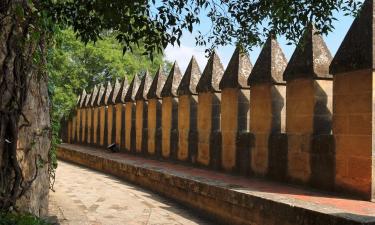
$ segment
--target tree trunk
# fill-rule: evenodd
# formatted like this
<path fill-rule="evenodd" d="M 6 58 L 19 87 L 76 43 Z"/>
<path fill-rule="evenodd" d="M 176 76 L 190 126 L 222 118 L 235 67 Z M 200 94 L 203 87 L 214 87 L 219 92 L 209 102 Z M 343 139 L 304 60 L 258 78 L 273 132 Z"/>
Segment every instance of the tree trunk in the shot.
<path fill-rule="evenodd" d="M 0 209 L 7 210 L 14 208 L 23 211 L 27 211 L 39 216 L 47 215 L 49 182 L 48 169 L 48 154 L 50 147 L 51 132 L 50 128 L 49 105 L 47 89 L 47 77 L 43 70 L 45 62 L 44 46 L 45 42 L 43 32 L 39 37 L 32 36 L 36 26 L 30 26 L 34 21 L 27 1 L 8 0 L 0 2 Z M 19 13 L 20 9 L 24 12 Z"/>
<path fill-rule="evenodd" d="M 36 178 L 29 189 L 25 193 L 17 202 L 18 208 L 24 211 L 27 211 L 39 216 L 45 216 L 48 212 L 49 175 L 48 170 L 48 155 L 51 143 L 50 117 L 49 110 L 49 103 L 47 85 L 47 80 L 45 76 L 38 78 L 38 74 L 33 74 L 30 80 L 27 96 L 22 112 L 30 123 L 30 126 L 26 126 L 20 129 L 19 135 L 18 154 L 17 154 L 26 181 L 32 180 L 34 175 L 37 174 Z"/>

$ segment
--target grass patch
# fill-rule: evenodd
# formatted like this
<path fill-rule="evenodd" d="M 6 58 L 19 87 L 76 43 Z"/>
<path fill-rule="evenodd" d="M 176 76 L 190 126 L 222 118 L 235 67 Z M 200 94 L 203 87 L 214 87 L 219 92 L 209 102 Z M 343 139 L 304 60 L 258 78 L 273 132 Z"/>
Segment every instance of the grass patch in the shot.
<path fill-rule="evenodd" d="M 0 212 L 0 225 L 50 225 L 50 223 L 46 222 L 46 221 L 35 216 L 30 214 L 24 214 L 8 213 Z"/>

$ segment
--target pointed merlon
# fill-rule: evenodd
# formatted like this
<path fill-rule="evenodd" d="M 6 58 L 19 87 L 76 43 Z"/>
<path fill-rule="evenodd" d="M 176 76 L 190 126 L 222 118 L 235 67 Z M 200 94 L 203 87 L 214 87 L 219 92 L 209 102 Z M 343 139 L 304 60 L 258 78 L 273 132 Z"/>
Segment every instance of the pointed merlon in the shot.
<path fill-rule="evenodd" d="M 152 79 L 148 72 L 149 71 L 146 71 L 142 78 L 141 82 L 135 97 L 136 100 L 147 100 L 147 95 L 149 91 L 152 81 Z"/>
<path fill-rule="evenodd" d="M 220 89 L 227 88 L 249 88 L 247 81 L 253 67 L 247 54 L 242 52 L 241 53 L 241 48 L 237 47 L 233 54 L 220 82 L 220 86 L 219 84 Z"/>
<path fill-rule="evenodd" d="M 80 108 L 84 107 L 84 103 L 85 105 L 87 95 L 86 90 L 83 90 L 81 97 L 80 102 L 79 104 Z"/>
<path fill-rule="evenodd" d="M 102 99 L 105 92 L 105 88 L 103 84 L 101 84 L 98 90 L 98 93 L 96 98 L 94 102 L 94 106 L 97 107 L 102 105 L 100 104 Z"/>
<path fill-rule="evenodd" d="M 248 82 L 250 86 L 254 84 L 262 83 L 266 83 L 279 84 L 285 83 L 283 79 L 283 74 L 287 65 L 287 60 L 284 54 L 277 41 L 274 37 L 270 36 L 267 40 L 259 56 L 249 77 Z"/>
<path fill-rule="evenodd" d="M 89 93 L 88 95 L 87 93 L 86 99 L 84 105 L 85 109 L 86 108 L 90 106 L 91 97 L 93 93 Z"/>
<path fill-rule="evenodd" d="M 121 81 L 119 92 L 116 98 L 115 102 L 116 104 L 121 103 L 125 103 L 125 97 L 129 87 L 128 81 L 126 77 L 125 76 L 122 82 Z"/>
<path fill-rule="evenodd" d="M 97 97 L 99 93 L 98 87 L 95 85 L 93 90 L 92 93 L 91 97 L 90 98 L 90 106 L 93 107 L 95 106 L 95 102 L 97 99 Z"/>
<path fill-rule="evenodd" d="M 111 93 L 110 94 L 108 104 L 115 104 L 116 99 L 119 93 L 121 87 L 121 83 L 116 79 Z"/>
<path fill-rule="evenodd" d="M 332 60 L 332 56 L 325 43 L 321 35 L 317 34 L 317 31 L 313 25 L 309 25 L 304 34 L 292 56 L 285 70 L 284 75 L 284 81 L 300 78 L 326 79 L 330 79 L 333 77 L 329 73 L 329 66 Z"/>
<path fill-rule="evenodd" d="M 126 94 L 125 97 L 124 101 L 127 102 L 131 102 L 135 101 L 135 96 L 138 90 L 140 81 L 138 75 L 135 75 L 131 83 L 130 84 Z"/>
<path fill-rule="evenodd" d="M 181 80 L 182 76 L 179 68 L 177 62 L 175 62 L 168 76 L 164 86 L 161 93 L 161 97 L 177 97 L 177 90 Z"/>
<path fill-rule="evenodd" d="M 181 80 L 180 84 L 177 91 L 178 95 L 182 95 L 197 94 L 196 87 L 198 83 L 199 79 L 201 75 L 200 69 L 196 60 L 194 56 L 193 56 L 186 70 L 184 75 Z"/>
<path fill-rule="evenodd" d="M 157 99 L 161 98 L 161 92 L 166 80 L 166 77 L 163 72 L 163 68 L 160 66 L 158 70 L 155 75 L 151 85 L 148 93 L 147 96 L 148 99 Z"/>
<path fill-rule="evenodd" d="M 105 88 L 104 93 L 99 104 L 102 106 L 104 105 L 108 105 L 109 98 L 111 93 L 113 89 L 112 90 L 112 86 L 110 82 L 107 82 L 107 84 Z"/>
<path fill-rule="evenodd" d="M 375 69 L 374 53 L 373 49 L 375 45 L 375 41 L 373 37 L 374 33 L 374 12 L 375 8 L 372 0 L 366 0 L 363 4 L 362 9 L 358 16 L 354 21 L 331 63 L 330 69 L 330 73 L 334 75 L 335 74 L 342 73 L 359 70 L 368 69 Z"/>
<path fill-rule="evenodd" d="M 209 59 L 201 77 L 197 85 L 197 92 L 219 92 L 220 90 L 219 84 L 221 80 L 224 73 L 224 68 L 216 51 L 215 52 L 214 50 Z"/>
<path fill-rule="evenodd" d="M 108 82 L 107 84 L 105 93 L 104 98 L 104 103 L 105 105 L 109 105 L 110 97 L 111 93 L 113 92 L 113 88 L 111 84 L 111 82 Z"/>

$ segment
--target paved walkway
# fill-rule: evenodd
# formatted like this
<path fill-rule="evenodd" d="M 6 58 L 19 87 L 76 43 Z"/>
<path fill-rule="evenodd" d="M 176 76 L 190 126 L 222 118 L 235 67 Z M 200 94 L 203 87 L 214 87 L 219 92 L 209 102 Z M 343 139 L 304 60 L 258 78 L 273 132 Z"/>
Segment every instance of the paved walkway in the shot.
<path fill-rule="evenodd" d="M 107 175 L 95 171 L 71 164 L 65 162 L 59 161 L 56 177 L 55 192 L 50 191 L 50 215 L 56 215 L 61 225 L 121 225 L 156 224 L 160 225 L 185 224 L 210 224 L 208 221 L 201 218 L 191 211 L 181 207 L 177 204 L 141 188 Z"/>

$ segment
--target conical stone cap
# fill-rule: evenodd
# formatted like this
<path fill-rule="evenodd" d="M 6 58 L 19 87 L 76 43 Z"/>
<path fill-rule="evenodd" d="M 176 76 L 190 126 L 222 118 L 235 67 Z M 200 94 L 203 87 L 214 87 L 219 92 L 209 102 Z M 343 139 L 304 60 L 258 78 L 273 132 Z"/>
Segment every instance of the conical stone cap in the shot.
<path fill-rule="evenodd" d="M 147 95 L 149 91 L 152 81 L 152 80 L 151 76 L 150 76 L 148 71 L 147 70 L 142 78 L 141 82 L 136 94 L 135 99 L 138 100 L 147 100 Z"/>
<path fill-rule="evenodd" d="M 221 80 L 224 73 L 224 68 L 216 51 L 214 50 L 209 59 L 201 77 L 198 83 L 196 88 L 198 93 L 203 92 L 219 92 L 220 90 L 219 84 Z"/>
<path fill-rule="evenodd" d="M 284 74 L 284 80 L 290 80 L 298 78 L 307 78 L 322 79 L 332 78 L 332 75 L 329 74 L 329 66 L 332 60 L 332 56 L 325 43 L 321 35 L 315 33 L 318 32 L 313 25 L 309 25 L 304 34 L 292 56 L 289 63 L 286 68 Z"/>
<path fill-rule="evenodd" d="M 157 99 L 161 98 L 161 92 L 166 80 L 166 76 L 164 74 L 161 65 L 155 75 L 151 85 L 148 93 L 147 96 L 148 99 Z"/>
<path fill-rule="evenodd" d="M 184 75 L 181 80 L 180 84 L 178 88 L 178 95 L 186 95 L 197 94 L 196 87 L 200 78 L 201 74 L 199 66 L 194 56 L 193 56 L 186 70 Z"/>
<path fill-rule="evenodd" d="M 220 89 L 227 88 L 249 88 L 249 85 L 247 83 L 248 78 L 251 72 L 253 67 L 247 54 L 242 52 L 241 53 L 241 48 L 237 47 L 231 58 L 229 63 L 224 73 L 221 81 L 219 85 Z"/>
<path fill-rule="evenodd" d="M 93 89 L 92 94 L 90 98 L 90 105 L 91 107 L 95 106 L 95 99 L 96 101 L 99 93 L 98 87 L 95 85 Z"/>
<path fill-rule="evenodd" d="M 248 82 L 250 86 L 255 84 L 262 83 L 269 83 L 278 84 L 285 83 L 283 79 L 283 74 L 287 65 L 287 60 L 285 56 L 276 39 L 271 35 L 267 40 L 259 56 L 249 77 Z"/>
<path fill-rule="evenodd" d="M 337 52 L 331 64 L 330 69 L 331 74 L 335 74 L 342 73 L 359 70 L 368 69 L 375 69 L 374 51 L 375 41 L 374 36 L 375 22 L 374 13 L 375 9 L 374 4 L 372 0 L 366 0 L 363 4 L 361 11 L 351 26 L 347 34 Z"/>
<path fill-rule="evenodd" d="M 79 105 L 80 108 L 84 107 L 86 100 L 87 95 L 86 90 L 82 90 L 84 91 L 82 92 L 80 100 Z"/>
<path fill-rule="evenodd" d="M 177 62 L 175 62 L 168 76 L 164 86 L 161 93 L 161 97 L 177 97 L 177 90 L 179 85 L 182 78 L 182 76 L 179 68 Z"/>
<path fill-rule="evenodd" d="M 107 82 L 107 84 L 105 88 L 104 93 L 102 96 L 101 100 L 99 104 L 102 106 L 105 105 L 105 106 L 108 105 L 110 95 L 113 89 L 111 83 L 109 82 Z"/>
<path fill-rule="evenodd" d="M 86 99 L 84 105 L 85 108 L 89 107 L 90 105 L 92 93 L 88 93 L 86 97 Z"/>
<path fill-rule="evenodd" d="M 120 87 L 119 92 L 116 98 L 115 102 L 116 104 L 121 103 L 125 103 L 125 97 L 129 87 L 128 81 L 126 77 L 125 76 L 123 80 L 120 84 Z"/>
<path fill-rule="evenodd" d="M 115 104 L 116 99 L 118 94 L 119 94 L 119 91 L 121 87 L 121 83 L 116 78 L 114 85 L 112 89 L 112 92 L 110 94 L 108 104 L 112 104 L 111 105 Z"/>
<path fill-rule="evenodd" d="M 140 80 L 138 75 L 135 75 L 129 86 L 128 90 L 125 96 L 125 102 L 131 102 L 135 101 L 135 97 L 137 93 L 140 84 Z"/>
<path fill-rule="evenodd" d="M 100 104 L 105 93 L 105 88 L 103 84 L 101 84 L 98 90 L 98 94 L 96 100 L 95 98 L 94 106 L 101 106 L 101 104 Z"/>

